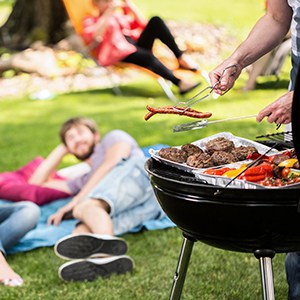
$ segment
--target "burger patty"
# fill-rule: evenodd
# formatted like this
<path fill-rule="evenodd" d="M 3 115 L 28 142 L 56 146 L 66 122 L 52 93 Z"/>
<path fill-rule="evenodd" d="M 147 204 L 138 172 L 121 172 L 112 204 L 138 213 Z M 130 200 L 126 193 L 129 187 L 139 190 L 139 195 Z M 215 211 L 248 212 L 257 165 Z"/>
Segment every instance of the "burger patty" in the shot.
<path fill-rule="evenodd" d="M 231 153 L 230 153 L 223 151 L 215 151 L 211 156 L 212 161 L 215 166 L 217 166 L 231 163 L 236 162 L 238 161 L 237 157 Z"/>
<path fill-rule="evenodd" d="M 182 145 L 181 148 L 173 147 L 164 148 L 158 151 L 159 156 L 165 159 L 179 163 L 186 163 L 188 166 L 198 168 L 208 168 L 213 166 L 217 166 L 245 160 L 249 154 L 254 152 L 258 152 L 256 148 L 252 146 L 241 146 L 235 147 L 234 142 L 223 137 L 218 137 L 207 142 L 202 150 L 199 146 L 190 143 Z"/>
<path fill-rule="evenodd" d="M 251 146 L 238 146 L 240 147 L 236 147 L 232 150 L 232 154 L 236 156 L 238 161 L 245 160 L 249 154 L 256 152 L 257 152 L 257 149 L 255 147 Z"/>
<path fill-rule="evenodd" d="M 187 159 L 187 153 L 183 150 L 173 147 L 170 147 L 166 148 L 160 149 L 158 153 L 160 157 L 176 162 L 181 163 L 185 163 Z"/>
<path fill-rule="evenodd" d="M 207 151 L 209 154 L 213 154 L 216 151 L 227 151 L 225 152 L 231 151 L 233 150 L 235 146 L 233 142 L 223 137 L 218 137 L 207 142 L 205 146 Z"/>
<path fill-rule="evenodd" d="M 210 155 L 207 153 L 202 152 L 204 153 L 199 153 L 192 155 L 187 158 L 187 165 L 192 167 L 199 168 L 206 168 L 214 166 L 213 162 Z"/>
<path fill-rule="evenodd" d="M 182 146 L 181 145 L 181 149 L 187 153 L 187 156 L 191 156 L 191 155 L 199 153 L 203 153 L 203 150 L 199 147 L 197 145 L 191 144 L 186 144 Z"/>

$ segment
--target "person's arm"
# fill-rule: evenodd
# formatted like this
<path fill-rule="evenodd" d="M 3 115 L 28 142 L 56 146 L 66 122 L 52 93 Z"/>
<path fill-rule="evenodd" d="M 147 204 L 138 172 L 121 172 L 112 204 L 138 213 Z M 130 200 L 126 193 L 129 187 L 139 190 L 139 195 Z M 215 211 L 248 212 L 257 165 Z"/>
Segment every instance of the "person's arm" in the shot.
<path fill-rule="evenodd" d="M 135 18 L 136 22 L 142 26 L 145 26 L 147 24 L 147 20 L 142 14 L 135 4 L 130 0 L 123 0 L 124 2 L 124 7 L 130 9 Z"/>
<path fill-rule="evenodd" d="M 290 27 L 292 15 L 292 10 L 288 5 L 286 0 L 273 0 L 268 2 L 268 6 L 266 14 L 257 22 L 244 42 L 235 50 L 231 56 L 209 73 L 212 86 L 218 85 L 214 88 L 216 93 L 220 94 L 232 88 L 236 80 L 239 76 L 243 68 L 251 64 L 277 46 L 284 38 L 288 32 Z M 232 68 L 227 68 L 230 66 L 236 66 Z M 220 80 L 220 84 L 216 83 Z"/>
<path fill-rule="evenodd" d="M 291 122 L 292 104 L 293 99 L 294 91 L 290 91 L 282 96 L 278 99 L 263 109 L 259 112 L 256 118 L 257 122 L 261 122 L 266 116 L 269 123 L 283 124 L 287 124 Z"/>
<path fill-rule="evenodd" d="M 104 11 L 99 18 L 95 24 L 93 24 L 93 29 L 92 27 L 93 35 L 93 40 L 99 43 L 103 40 L 103 36 L 107 27 L 108 23 L 110 19 L 114 14 L 117 7 L 118 7 L 113 1 L 111 5 L 111 6 Z"/>
<path fill-rule="evenodd" d="M 47 221 L 48 226 L 49 225 L 53 225 L 58 226 L 62 220 L 65 214 L 72 211 L 72 210 L 78 202 L 80 200 L 74 197 L 72 200 L 62 207 L 57 210 L 54 214 L 50 215 Z"/>
<path fill-rule="evenodd" d="M 82 200 L 84 200 L 89 193 L 99 182 L 120 160 L 120 159 L 129 157 L 131 149 L 130 143 L 125 142 L 115 142 L 111 147 L 107 149 L 104 160 L 99 166 L 85 185 L 81 190 L 68 204 L 61 208 L 54 214 L 50 216 L 48 220 L 48 224 L 58 225 L 61 221 L 65 213 L 71 211 L 75 206 L 78 203 Z"/>
<path fill-rule="evenodd" d="M 63 158 L 68 152 L 67 148 L 62 144 L 59 144 L 48 156 L 38 167 L 29 179 L 27 183 L 38 185 L 42 185 L 48 181 L 51 177 L 54 172 L 56 171 L 58 166 L 61 162 Z"/>
<path fill-rule="evenodd" d="M 81 190 L 76 196 L 76 198 L 83 199 L 87 198 L 86 197 L 89 193 L 99 182 L 109 171 L 111 171 L 122 158 L 128 158 L 130 154 L 131 148 L 130 144 L 126 142 L 116 142 L 108 149 L 107 149 L 104 160 Z"/>

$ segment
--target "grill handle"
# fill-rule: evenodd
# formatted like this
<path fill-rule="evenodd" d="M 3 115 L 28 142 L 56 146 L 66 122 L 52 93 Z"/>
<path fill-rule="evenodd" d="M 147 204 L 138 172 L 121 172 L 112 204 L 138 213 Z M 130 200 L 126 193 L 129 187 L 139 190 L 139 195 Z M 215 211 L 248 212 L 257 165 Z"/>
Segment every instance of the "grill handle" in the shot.
<path fill-rule="evenodd" d="M 299 198 L 297 208 L 297 212 L 300 213 L 300 196 Z"/>

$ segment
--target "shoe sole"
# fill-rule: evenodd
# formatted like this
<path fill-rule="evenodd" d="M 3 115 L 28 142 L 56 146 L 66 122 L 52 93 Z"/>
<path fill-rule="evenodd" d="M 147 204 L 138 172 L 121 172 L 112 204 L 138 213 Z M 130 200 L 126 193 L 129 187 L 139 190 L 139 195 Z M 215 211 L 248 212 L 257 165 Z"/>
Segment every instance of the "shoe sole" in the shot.
<path fill-rule="evenodd" d="M 128 248 L 126 243 L 123 239 L 115 238 L 107 239 L 86 234 L 79 235 L 75 235 L 64 238 L 57 242 L 54 248 L 56 255 L 64 259 L 84 259 L 95 256 L 108 256 L 112 255 L 117 256 L 123 255 L 127 252 Z"/>
<path fill-rule="evenodd" d="M 101 277 L 105 278 L 109 277 L 114 274 L 119 275 L 123 274 L 132 270 L 134 265 L 133 261 L 130 257 L 126 256 L 121 256 L 119 257 L 105 258 L 97 259 L 77 260 L 66 263 L 60 267 L 58 272 L 61 279 L 65 281 L 93 281 Z"/>

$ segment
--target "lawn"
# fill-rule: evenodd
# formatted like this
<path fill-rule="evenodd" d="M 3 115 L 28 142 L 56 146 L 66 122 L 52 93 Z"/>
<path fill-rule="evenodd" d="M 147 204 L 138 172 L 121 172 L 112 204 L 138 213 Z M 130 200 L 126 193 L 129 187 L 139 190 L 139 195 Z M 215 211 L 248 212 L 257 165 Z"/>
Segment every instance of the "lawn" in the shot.
<path fill-rule="evenodd" d="M 180 145 L 223 131 L 231 132 L 236 135 L 252 139 L 261 134 L 274 132 L 276 127 L 264 121 L 259 125 L 252 119 L 224 123 L 189 132 L 173 133 L 172 129 L 174 125 L 191 121 L 187 118 L 176 116 L 155 116 L 146 123 L 143 118 L 146 113 L 145 105 L 161 106 L 170 104 L 157 84 L 148 78 L 141 77 L 122 87 L 123 96 L 114 96 L 110 89 L 103 89 L 60 95 L 49 101 L 33 101 L 28 97 L 4 99 L 0 101 L 1 118 L 0 123 L 0 171 L 14 170 L 38 155 L 46 156 L 53 147 L 59 142 L 57 134 L 60 124 L 68 118 L 77 115 L 83 115 L 94 118 L 98 122 L 102 135 L 114 128 L 121 128 L 134 136 L 142 147 L 160 143 Z M 57 277 L 57 268 L 64 262 L 54 255 L 52 248 L 44 248 L 25 253 L 9 256 L 8 259 L 13 268 L 22 275 L 26 283 L 23 288 L 1 288 L 0 299 L 11 300 L 19 299 L 30 300 L 70 299 L 139 300 L 168 299 L 182 241 L 181 233 L 178 228 L 159 231 L 145 231 L 124 236 L 129 245 L 129 255 L 136 261 L 133 273 L 100 280 L 90 283 L 64 283 Z M 216 300 L 252 300 L 261 298 L 259 264 L 252 254 L 246 254 L 224 251 L 197 242 L 194 248 L 182 297 L 183 300 Z M 188 0 L 183 3 L 169 0 L 159 0 L 146 1 L 136 0 L 147 16 L 158 14 L 168 19 L 195 21 L 225 26 L 240 39 L 245 36 L 254 22 L 263 12 L 263 2 L 235 0 L 226 1 Z M 256 91 L 242 92 L 241 88 L 245 82 L 246 74 L 241 77 L 234 89 L 221 98 L 205 100 L 195 108 L 213 112 L 212 119 L 218 119 L 253 114 L 285 92 L 288 82 L 288 62 L 280 79 L 277 83 L 273 77 L 260 79 Z M 287 290 L 284 268 L 284 254 L 277 254 L 273 260 L 276 300 L 285 299 Z M 61 166 L 69 165 L 74 160 L 66 159 Z M 213 66 L 204 66 L 208 69 Z"/>

